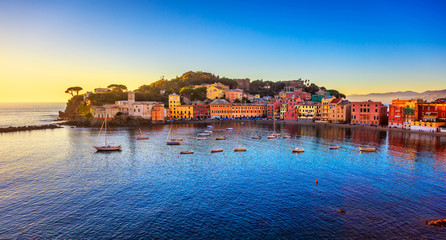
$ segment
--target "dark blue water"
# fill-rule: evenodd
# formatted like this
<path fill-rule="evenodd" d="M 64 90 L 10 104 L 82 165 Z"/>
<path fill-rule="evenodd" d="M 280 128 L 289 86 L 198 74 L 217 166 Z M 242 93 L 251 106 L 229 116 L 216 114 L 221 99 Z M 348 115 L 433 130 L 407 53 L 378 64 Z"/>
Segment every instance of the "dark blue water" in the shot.
<path fill-rule="evenodd" d="M 140 132 L 134 130 L 114 129 L 109 133 L 109 142 L 123 145 L 123 151 L 111 153 L 96 153 L 92 145 L 101 143 L 102 137 L 97 138 L 98 129 L 85 129 L 71 128 L 0 134 L 0 239 L 39 239 L 43 238 L 74 239 L 277 239 L 445 239 L 446 229 L 425 225 L 426 220 L 446 218 L 446 138 L 424 135 L 370 130 L 288 125 L 278 125 L 278 131 L 299 136 L 296 141 L 292 139 L 267 140 L 266 136 L 271 132 L 271 125 L 247 123 L 214 124 L 216 132 L 206 141 L 195 141 L 196 133 L 205 129 L 206 125 L 187 125 L 173 126 L 174 136 L 186 138 L 181 146 L 166 146 L 165 142 L 169 126 L 163 126 L 141 130 L 149 134 L 150 140 L 138 141 L 133 138 Z M 360 153 L 356 147 L 361 145 L 370 145 L 378 148 L 376 153 Z M 292 154 L 291 149 L 296 146 L 305 149 L 305 153 Z M 247 152 L 233 153 L 233 147 L 247 147 Z M 210 154 L 211 148 L 224 148 L 224 153 Z M 179 155 L 184 150 L 195 150 L 195 155 Z M 227 141 L 215 141 L 215 136 L 227 136 Z M 328 145 L 340 145 L 340 150 L 328 150 Z M 264 137 L 260 141 L 250 138 L 258 133 Z M 234 127 L 232 134 L 223 130 L 227 127 Z M 339 213 L 340 208 L 346 210 L 345 214 Z"/>

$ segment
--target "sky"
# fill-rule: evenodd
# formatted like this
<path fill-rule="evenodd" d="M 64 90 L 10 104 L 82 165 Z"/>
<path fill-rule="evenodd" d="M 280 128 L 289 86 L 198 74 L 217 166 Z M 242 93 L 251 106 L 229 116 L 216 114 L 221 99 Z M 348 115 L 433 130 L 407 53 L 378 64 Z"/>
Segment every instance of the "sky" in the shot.
<path fill-rule="evenodd" d="M 303 78 L 329 89 L 336 89 L 345 94 L 363 94 L 375 92 L 440 90 L 446 87 L 446 1 L 336 1 L 180 1 L 80 1 L 17 1 L 1 0 L 0 5 L 0 102 L 64 102 L 71 96 L 63 92 L 70 86 L 80 86 L 89 91 L 114 83 L 126 85 L 131 90 L 158 80 L 163 76 L 169 80 L 188 71 L 206 71 L 222 77 L 259 79 L 276 81 Z"/>

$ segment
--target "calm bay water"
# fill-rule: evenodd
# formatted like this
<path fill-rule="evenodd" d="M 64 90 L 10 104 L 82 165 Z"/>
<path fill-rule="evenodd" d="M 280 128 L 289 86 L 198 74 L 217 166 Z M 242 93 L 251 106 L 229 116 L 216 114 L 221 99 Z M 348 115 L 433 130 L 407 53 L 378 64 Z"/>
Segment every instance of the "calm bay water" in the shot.
<path fill-rule="evenodd" d="M 55 123 L 54 120 L 57 119 L 58 111 L 64 111 L 66 103 L 0 103 L 0 128 L 8 127 L 10 126 L 14 127 L 23 126 L 31 126 L 51 124 Z"/>
<path fill-rule="evenodd" d="M 139 131 L 126 129 L 112 129 L 109 133 L 109 142 L 123 145 L 123 152 L 97 153 L 92 145 L 103 142 L 103 137 L 97 138 L 98 129 L 69 128 L 0 134 L 0 238 L 37 239 L 41 238 L 78 239 L 124 239 L 133 238 L 156 239 L 426 239 L 445 239 L 446 229 L 424 225 L 424 221 L 446 217 L 446 138 L 426 135 L 343 128 L 288 125 L 277 124 L 278 131 L 299 136 L 296 141 L 292 139 L 267 140 L 266 136 L 271 132 L 271 124 L 214 123 L 216 132 L 206 141 L 195 141 L 196 133 L 205 130 L 207 125 L 173 125 L 174 136 L 186 138 L 180 146 L 166 146 L 165 142 L 169 126 L 160 126 L 141 130 L 151 138 L 144 141 L 134 140 Z M 369 144 L 378 148 L 376 153 L 359 153 L 356 146 Z M 304 147 L 305 153 L 291 154 L 293 146 Z M 247 147 L 247 152 L 233 153 L 233 147 Z M 225 153 L 211 154 L 209 150 L 222 147 Z M 179 155 L 179 151 L 194 150 L 195 155 Z M 339 144 L 340 150 L 328 150 L 328 145 Z M 250 139 L 255 132 L 264 137 L 260 140 Z M 215 141 L 215 136 L 227 136 L 227 141 Z M 223 131 L 228 127 L 234 127 L 234 132 Z M 346 210 L 345 214 L 338 213 L 340 208 Z"/>

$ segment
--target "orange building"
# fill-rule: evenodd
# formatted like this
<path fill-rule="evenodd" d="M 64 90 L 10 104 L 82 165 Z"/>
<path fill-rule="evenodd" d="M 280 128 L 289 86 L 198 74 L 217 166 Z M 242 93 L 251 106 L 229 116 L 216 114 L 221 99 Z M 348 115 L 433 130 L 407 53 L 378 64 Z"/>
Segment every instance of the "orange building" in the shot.
<path fill-rule="evenodd" d="M 417 105 L 422 103 L 422 99 L 413 99 L 409 100 L 395 99 L 389 107 L 389 115 L 388 119 L 389 121 L 388 125 L 389 127 L 410 129 L 411 125 L 415 120 L 415 116 L 417 115 Z"/>
<path fill-rule="evenodd" d="M 211 118 L 232 118 L 232 108 L 231 104 L 227 101 L 223 99 L 217 99 L 210 103 L 210 114 Z"/>
<path fill-rule="evenodd" d="M 255 117 L 266 117 L 267 113 L 267 109 L 266 104 L 248 104 L 250 105 L 242 104 L 233 104 L 232 107 L 232 117 L 237 118 L 242 118 L 246 117 L 250 118 Z"/>

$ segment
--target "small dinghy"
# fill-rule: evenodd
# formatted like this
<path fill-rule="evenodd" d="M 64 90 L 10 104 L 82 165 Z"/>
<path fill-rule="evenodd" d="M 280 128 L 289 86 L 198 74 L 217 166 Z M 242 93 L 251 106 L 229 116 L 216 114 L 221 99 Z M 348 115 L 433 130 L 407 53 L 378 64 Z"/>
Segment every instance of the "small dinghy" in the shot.
<path fill-rule="evenodd" d="M 272 135 L 270 135 L 266 137 L 268 138 L 266 139 L 276 139 L 276 136 Z"/>
<path fill-rule="evenodd" d="M 304 152 L 304 149 L 297 148 L 293 148 L 292 152 L 295 153 L 300 153 Z"/>
<path fill-rule="evenodd" d="M 180 154 L 194 154 L 194 151 L 181 151 Z"/>
<path fill-rule="evenodd" d="M 216 140 L 226 140 L 226 137 L 217 137 Z"/>
<path fill-rule="evenodd" d="M 376 150 L 376 148 L 372 147 L 359 147 L 360 151 L 363 152 L 375 152 Z"/>
<path fill-rule="evenodd" d="M 201 136 L 210 136 L 211 134 L 212 133 L 202 132 L 204 133 L 199 133 L 196 135 Z"/>
<path fill-rule="evenodd" d="M 146 140 L 150 138 L 148 137 L 144 137 L 142 133 L 141 129 L 139 129 L 140 133 L 140 136 L 136 136 L 135 139 L 138 140 Z M 148 135 L 147 133 L 146 135 Z"/>
<path fill-rule="evenodd" d="M 203 137 L 197 137 L 196 140 L 207 140 L 207 138 Z"/>
<path fill-rule="evenodd" d="M 339 149 L 339 146 L 337 145 L 330 145 L 329 148 L 331 150 L 335 150 Z"/>
<path fill-rule="evenodd" d="M 245 152 L 246 150 L 246 148 L 242 148 L 240 147 L 238 148 L 234 148 L 234 152 Z"/>
<path fill-rule="evenodd" d="M 180 145 L 181 142 L 179 141 L 167 141 L 166 144 L 169 145 Z"/>
<path fill-rule="evenodd" d="M 223 152 L 223 149 L 221 148 L 219 149 L 213 149 L 212 148 L 211 153 L 213 153 Z"/>
<path fill-rule="evenodd" d="M 211 133 L 212 135 L 213 131 L 211 130 L 206 130 L 203 132 L 207 133 Z"/>
<path fill-rule="evenodd" d="M 261 136 L 253 136 L 252 139 L 261 139 Z"/>
<path fill-rule="evenodd" d="M 105 145 L 107 146 L 94 146 L 94 148 L 98 151 L 120 151 L 121 149 L 121 145 L 117 146 Z"/>
<path fill-rule="evenodd" d="M 290 137 L 292 136 L 286 135 L 284 136 L 283 137 L 283 138 L 288 139 L 292 138 Z"/>
<path fill-rule="evenodd" d="M 226 128 L 226 131 L 230 131 L 234 129 L 232 128 Z"/>

